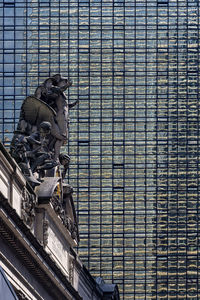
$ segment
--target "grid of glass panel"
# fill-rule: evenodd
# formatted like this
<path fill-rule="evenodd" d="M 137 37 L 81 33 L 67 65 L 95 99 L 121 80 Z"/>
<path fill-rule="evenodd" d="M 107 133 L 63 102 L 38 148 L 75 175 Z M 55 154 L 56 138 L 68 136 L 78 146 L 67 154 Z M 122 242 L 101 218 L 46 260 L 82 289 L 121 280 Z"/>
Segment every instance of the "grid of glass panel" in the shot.
<path fill-rule="evenodd" d="M 1 38 L 0 57 L 2 65 L 1 73 L 0 126 L 2 141 L 8 146 L 15 125 L 18 119 L 21 103 L 25 96 L 33 93 L 36 86 L 49 76 L 59 72 L 73 80 L 73 85 L 69 90 L 69 100 L 79 99 L 79 106 L 71 111 L 70 137 L 68 149 L 72 161 L 69 173 L 69 181 L 75 189 L 74 198 L 76 203 L 79 220 L 80 241 L 79 252 L 80 256 L 94 276 L 102 276 L 106 281 L 118 283 L 122 299 L 199 299 L 199 206 L 199 16 L 199 0 L 180 1 L 176 0 L 45 0 L 0 0 L 1 22 L 4 32 Z"/>

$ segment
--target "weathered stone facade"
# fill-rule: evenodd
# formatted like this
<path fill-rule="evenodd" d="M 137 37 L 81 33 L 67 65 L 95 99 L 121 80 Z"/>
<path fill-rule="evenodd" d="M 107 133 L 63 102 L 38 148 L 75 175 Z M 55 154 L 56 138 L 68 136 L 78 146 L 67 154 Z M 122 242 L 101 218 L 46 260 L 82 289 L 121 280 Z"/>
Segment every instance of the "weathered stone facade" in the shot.
<path fill-rule="evenodd" d="M 66 217 L 60 208 L 56 209 L 55 200 L 50 197 L 43 198 L 36 188 L 35 192 L 25 178 L 18 166 L 2 145 L 0 143 L 0 185 L 1 189 L 0 196 L 0 259 L 1 265 L 18 298 L 18 299 L 39 300 L 62 300 L 66 299 L 75 300 L 82 300 L 119 299 L 118 289 L 116 285 L 106 285 L 103 281 L 99 282 L 94 280 L 78 258 L 77 254 L 73 248 L 77 246 L 78 242 L 78 228 L 72 200 L 67 202 L 69 213 Z"/>

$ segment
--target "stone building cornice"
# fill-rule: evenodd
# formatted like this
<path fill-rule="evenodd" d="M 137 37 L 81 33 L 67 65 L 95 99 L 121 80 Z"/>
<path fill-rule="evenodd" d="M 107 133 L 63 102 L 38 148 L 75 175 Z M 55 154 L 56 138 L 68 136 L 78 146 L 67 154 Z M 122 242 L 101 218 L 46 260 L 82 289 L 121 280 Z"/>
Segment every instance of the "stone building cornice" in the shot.
<path fill-rule="evenodd" d="M 69 282 L 67 278 L 48 254 L 32 233 L 27 227 L 22 220 L 8 202 L 8 200 L 0 193 L 0 235 L 6 242 L 14 250 L 16 254 L 25 265 L 28 270 L 45 286 L 48 291 L 49 287 L 51 290 L 51 294 L 55 295 L 55 299 L 74 299 L 81 300 L 82 298 Z"/>
<path fill-rule="evenodd" d="M 73 248 L 77 247 L 79 239 L 78 226 L 75 209 L 72 196 L 73 188 L 69 185 L 62 182 L 62 178 L 58 176 L 45 176 L 40 184 L 38 188 L 33 189 L 28 182 L 14 160 L 6 150 L 0 143 L 0 226 L 0 258 L 1 266 L 8 280 L 11 284 L 19 300 L 88 300 L 113 299 L 117 300 L 115 285 L 108 285 L 101 281 L 100 284 L 93 278 L 84 266 Z"/>

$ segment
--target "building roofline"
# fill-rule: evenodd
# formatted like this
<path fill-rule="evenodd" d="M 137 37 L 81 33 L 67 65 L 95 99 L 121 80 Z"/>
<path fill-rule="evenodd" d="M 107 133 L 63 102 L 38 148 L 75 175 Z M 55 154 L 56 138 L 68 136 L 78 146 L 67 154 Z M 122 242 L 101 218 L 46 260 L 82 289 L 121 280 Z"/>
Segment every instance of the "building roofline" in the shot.
<path fill-rule="evenodd" d="M 26 264 L 26 266 L 30 271 L 33 274 L 41 279 L 43 284 L 47 285 L 48 288 L 50 281 L 52 286 L 54 286 L 55 292 L 58 297 L 58 291 L 62 298 L 58 299 L 66 299 L 66 292 L 68 291 L 72 295 L 78 300 L 82 300 L 82 298 L 69 282 L 67 278 L 55 263 L 50 257 L 32 233 L 27 227 L 22 220 L 8 202 L 8 200 L 0 193 L 0 215 L 2 215 L 0 219 L 0 234 L 12 247 L 20 257 Z M 8 224 L 8 217 L 12 222 L 10 222 L 10 227 Z M 16 236 L 20 234 L 20 238 Z M 4 221 L 3 215 L 6 219 Z"/>

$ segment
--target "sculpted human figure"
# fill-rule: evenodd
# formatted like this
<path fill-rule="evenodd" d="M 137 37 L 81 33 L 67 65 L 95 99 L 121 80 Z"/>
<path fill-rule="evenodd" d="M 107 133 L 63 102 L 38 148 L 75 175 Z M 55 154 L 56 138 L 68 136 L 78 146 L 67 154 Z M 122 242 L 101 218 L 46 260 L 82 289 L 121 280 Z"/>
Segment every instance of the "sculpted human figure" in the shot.
<path fill-rule="evenodd" d="M 29 143 L 27 138 L 24 135 L 20 134 L 15 134 L 15 135 L 12 142 L 10 151 L 12 156 L 16 161 L 20 167 L 23 173 L 26 177 L 33 187 L 40 184 L 40 181 L 39 181 L 34 177 L 31 166 L 31 160 L 34 156 L 37 149 L 33 150 L 30 143 Z"/>
<path fill-rule="evenodd" d="M 46 176 L 54 176 L 55 165 L 56 167 L 59 163 L 59 158 L 61 146 L 62 146 L 67 142 L 68 138 L 69 109 L 76 105 L 77 101 L 71 104 L 69 103 L 64 91 L 72 85 L 71 81 L 58 74 L 46 79 L 36 90 L 34 96 L 29 96 L 23 101 L 19 122 L 11 144 L 11 154 L 21 166 L 22 170 L 32 183 L 35 175 L 36 182 L 41 176 L 45 176 L 46 172 L 45 170 L 49 170 Z M 62 176 L 63 180 L 67 170 L 67 162 L 64 160 Z"/>
<path fill-rule="evenodd" d="M 66 154 L 63 153 L 59 154 L 59 161 L 62 166 L 63 166 L 63 170 L 61 175 L 62 177 L 62 179 L 64 179 L 66 175 L 66 173 L 69 167 L 70 159 L 70 157 Z"/>
<path fill-rule="evenodd" d="M 64 92 L 71 86 L 72 82 L 58 74 L 46 79 L 36 90 L 33 96 L 28 96 L 23 102 L 21 109 L 18 125 L 13 137 L 11 144 L 10 152 L 20 167 L 27 180 L 34 190 L 37 197 L 38 201 L 49 201 L 63 223 L 71 234 L 71 237 L 78 240 L 78 228 L 75 209 L 72 196 L 73 192 L 73 186 L 64 182 L 71 158 L 65 153 L 60 153 L 62 146 L 68 141 L 69 109 L 76 105 L 77 101 L 71 104 L 68 101 L 67 97 Z"/>
<path fill-rule="evenodd" d="M 39 130 L 33 133 L 29 136 L 25 136 L 21 134 L 15 136 L 15 139 L 13 139 L 11 147 L 11 154 L 15 159 L 18 163 L 26 177 L 34 184 L 38 184 L 41 182 L 38 182 L 40 176 L 42 171 L 55 167 L 57 164 L 54 159 L 53 154 L 49 147 L 50 140 L 51 124 L 44 121 L 39 125 Z M 33 177 L 34 172 L 38 172 L 38 177 L 35 182 L 34 175 Z"/>
<path fill-rule="evenodd" d="M 32 151 L 33 154 L 31 158 L 32 158 L 31 168 L 33 172 L 47 169 L 52 168 L 57 165 L 54 159 L 53 154 L 50 148 L 50 142 L 51 124 L 48 122 L 43 121 L 45 122 L 40 123 L 39 130 L 28 137 L 27 140 L 32 146 L 33 150 Z"/>
<path fill-rule="evenodd" d="M 46 80 L 42 85 L 37 88 L 35 92 L 35 96 L 45 102 L 56 111 L 55 121 L 57 121 L 53 125 L 52 132 L 51 130 L 52 135 L 56 138 L 55 145 L 55 159 L 57 159 L 59 155 L 60 148 L 63 144 L 67 142 L 68 136 L 69 113 L 69 109 L 76 105 L 77 101 L 72 104 L 68 104 L 67 97 L 63 92 L 73 84 L 69 79 L 62 78 L 60 74 L 56 74 Z"/>

